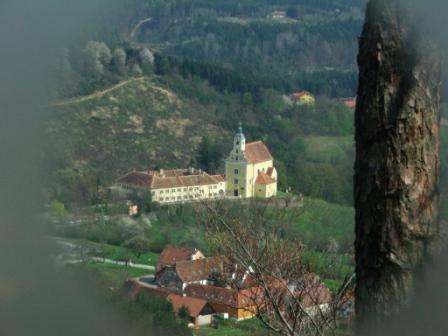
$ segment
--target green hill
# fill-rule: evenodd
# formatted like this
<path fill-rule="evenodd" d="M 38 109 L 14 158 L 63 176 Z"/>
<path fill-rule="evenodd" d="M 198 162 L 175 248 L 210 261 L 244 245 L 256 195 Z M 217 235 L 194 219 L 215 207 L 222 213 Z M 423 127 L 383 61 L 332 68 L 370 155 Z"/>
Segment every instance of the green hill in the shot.
<path fill-rule="evenodd" d="M 57 197 L 65 201 L 72 201 L 66 197 L 91 195 L 97 184 L 106 186 L 121 174 L 133 169 L 153 169 L 159 167 L 187 167 L 194 158 L 196 149 L 203 135 L 221 138 L 230 136 L 225 130 L 217 125 L 213 107 L 179 96 L 164 85 L 156 77 L 135 78 L 113 88 L 89 96 L 56 103 L 47 127 L 50 143 L 50 168 L 53 172 L 52 182 L 65 189 Z"/>

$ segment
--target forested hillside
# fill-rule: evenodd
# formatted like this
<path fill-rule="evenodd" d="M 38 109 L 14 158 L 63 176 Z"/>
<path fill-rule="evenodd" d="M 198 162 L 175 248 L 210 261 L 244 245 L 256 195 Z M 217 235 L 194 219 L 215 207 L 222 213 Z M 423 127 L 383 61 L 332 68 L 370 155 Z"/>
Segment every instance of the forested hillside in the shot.
<path fill-rule="evenodd" d="M 230 138 L 238 122 L 242 121 L 249 139 L 265 139 L 274 154 L 280 173 L 280 189 L 291 187 L 294 191 L 333 202 L 352 204 L 353 111 L 343 107 L 336 98 L 355 95 L 357 37 L 361 28 L 361 14 L 365 1 L 257 0 L 234 1 L 166 0 L 111 2 L 104 14 L 93 25 L 85 27 L 77 40 L 62 49 L 57 73 L 59 82 L 56 94 L 69 104 L 53 106 L 48 129 L 50 158 L 44 176 L 49 186 L 48 198 L 61 200 L 69 206 L 74 202 L 88 203 L 94 200 L 98 190 L 109 185 L 121 174 L 131 169 L 151 169 L 161 167 L 176 167 L 192 164 L 218 172 L 230 145 Z M 285 94 L 305 89 L 319 96 L 316 107 L 292 106 Z M 287 17 L 276 21 L 269 16 L 275 10 L 285 11 Z M 447 142 L 445 127 L 442 131 L 443 145 Z M 442 168 L 442 185 L 448 181 Z M 441 155 L 443 166 L 447 155 Z"/>
<path fill-rule="evenodd" d="M 284 92 L 305 89 L 328 96 L 354 96 L 356 87 L 356 61 L 357 37 L 361 29 L 364 0 L 342 1 L 247 0 L 243 1 L 226 0 L 212 1 L 184 0 L 128 0 L 118 3 L 112 2 L 103 16 L 98 18 L 95 25 L 84 27 L 83 34 L 63 52 L 61 66 L 66 74 L 65 78 L 82 85 L 75 85 L 62 93 L 67 96 L 83 94 L 103 84 L 118 81 L 115 75 L 107 72 L 102 80 L 91 77 L 83 60 L 86 55 L 92 55 L 91 46 L 85 44 L 92 40 L 104 42 L 110 49 L 116 66 L 123 58 L 121 50 L 125 51 L 131 71 L 138 72 L 134 65 L 139 62 L 135 47 L 145 47 L 154 52 L 215 65 L 247 74 Z M 272 18 L 272 12 L 284 12 L 285 18 Z"/>

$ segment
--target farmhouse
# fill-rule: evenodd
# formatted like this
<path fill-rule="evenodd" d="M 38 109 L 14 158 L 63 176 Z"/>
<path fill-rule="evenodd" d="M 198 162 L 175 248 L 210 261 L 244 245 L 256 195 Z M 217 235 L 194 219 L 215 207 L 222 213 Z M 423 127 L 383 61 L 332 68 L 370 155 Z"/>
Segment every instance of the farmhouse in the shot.
<path fill-rule="evenodd" d="M 187 308 L 190 315 L 190 321 L 197 326 L 211 323 L 214 315 L 218 315 L 222 318 L 230 318 L 238 321 L 251 318 L 260 313 L 264 312 L 266 308 L 266 297 L 265 291 L 255 279 L 251 273 L 228 258 L 223 256 L 205 257 L 198 250 L 172 247 L 168 246 L 162 253 L 162 259 L 157 266 L 158 271 L 155 277 L 149 276 L 126 281 L 122 287 L 120 292 L 132 300 L 141 295 L 160 298 L 171 302 L 176 313 L 183 307 Z M 332 297 L 328 289 L 315 273 L 304 273 L 302 277 L 293 282 L 288 281 L 287 289 L 280 280 L 273 277 L 265 278 L 270 289 L 270 293 L 279 299 L 280 309 L 286 309 L 287 303 L 292 297 L 292 293 L 301 303 L 307 314 L 313 316 L 329 310 Z"/>
<path fill-rule="evenodd" d="M 247 143 L 241 125 L 234 138 L 234 142 L 232 150 L 226 161 L 226 183 L 227 181 L 226 192 L 227 196 L 247 198 L 255 197 L 262 198 L 269 198 L 275 196 L 277 192 L 277 172 L 273 164 L 273 157 L 266 146 L 262 141 Z"/>
<path fill-rule="evenodd" d="M 225 272 L 225 258 L 220 256 L 215 257 L 211 257 L 188 261 L 178 261 L 172 266 L 165 267 L 156 274 L 155 281 L 159 286 L 175 291 L 181 292 L 190 284 L 212 284 L 216 280 L 215 277 Z"/>
<path fill-rule="evenodd" d="M 183 308 L 186 308 L 190 317 L 190 321 L 196 326 L 207 325 L 211 323 L 213 316 L 216 312 L 210 304 L 206 300 L 185 296 L 175 294 L 171 294 L 166 298 L 172 304 L 174 312 L 177 313 Z"/>
<path fill-rule="evenodd" d="M 244 289 L 236 289 L 206 285 L 196 284 L 191 284 L 186 287 L 185 292 L 186 295 L 191 297 L 200 298 L 210 303 L 214 310 L 224 318 L 230 318 L 238 321 L 254 317 L 257 313 L 264 299 L 263 290 L 259 287 L 255 287 Z"/>
<path fill-rule="evenodd" d="M 160 255 L 158 259 L 156 270 L 158 272 L 169 266 L 175 266 L 176 262 L 183 261 L 191 261 L 205 258 L 201 251 L 196 249 L 181 247 L 166 246 Z"/>

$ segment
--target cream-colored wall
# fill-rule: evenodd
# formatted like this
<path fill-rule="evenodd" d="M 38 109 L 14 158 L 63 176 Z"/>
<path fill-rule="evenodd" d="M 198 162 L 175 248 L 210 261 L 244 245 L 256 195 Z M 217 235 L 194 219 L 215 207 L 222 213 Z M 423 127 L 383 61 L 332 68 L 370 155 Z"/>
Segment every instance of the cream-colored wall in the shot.
<path fill-rule="evenodd" d="M 301 105 L 314 105 L 315 103 L 315 98 L 313 96 L 309 95 L 304 95 L 298 99 L 298 104 Z"/>
<path fill-rule="evenodd" d="M 268 169 L 268 168 L 273 167 L 273 159 L 269 161 L 263 162 L 252 165 L 252 179 L 250 184 L 251 188 L 251 197 L 257 196 L 256 195 L 256 187 L 255 182 L 258 176 L 259 172 L 263 172 L 266 173 Z"/>
<path fill-rule="evenodd" d="M 226 192 L 227 196 L 234 196 L 234 192 L 237 188 L 239 191 L 239 195 L 242 197 L 248 197 L 247 181 L 248 177 L 247 174 L 250 173 L 247 162 L 238 161 L 232 161 L 228 160 L 226 163 L 226 182 L 227 187 Z M 234 183 L 237 178 L 238 182 L 238 186 Z M 235 169 L 238 169 L 238 174 L 235 173 Z M 245 189 L 240 189 L 243 187 Z"/>
<path fill-rule="evenodd" d="M 152 197 L 152 201 L 164 204 L 168 203 L 183 202 L 195 201 L 200 200 L 220 198 L 225 196 L 226 184 L 225 182 L 221 182 L 217 184 L 197 186 L 185 187 L 171 188 L 157 189 L 151 190 Z"/>
<path fill-rule="evenodd" d="M 255 196 L 261 198 L 269 198 L 275 196 L 277 192 L 277 184 L 276 182 L 268 185 L 261 184 L 257 184 L 255 191 Z"/>
<path fill-rule="evenodd" d="M 250 164 L 246 162 L 227 160 L 226 163 L 226 173 L 227 187 L 226 192 L 227 196 L 234 196 L 234 190 L 239 189 L 239 195 L 244 198 L 257 197 L 262 197 L 257 195 L 256 188 L 256 180 L 260 172 L 266 173 L 269 168 L 273 167 L 273 160 L 268 161 L 255 164 Z M 276 194 L 276 182 L 274 192 L 272 186 L 267 193 L 269 195 L 264 197 L 270 197 Z M 238 179 L 238 186 L 234 184 L 235 179 Z M 273 178 L 276 179 L 277 175 L 276 170 Z M 238 169 L 238 174 L 235 174 L 235 169 Z"/>

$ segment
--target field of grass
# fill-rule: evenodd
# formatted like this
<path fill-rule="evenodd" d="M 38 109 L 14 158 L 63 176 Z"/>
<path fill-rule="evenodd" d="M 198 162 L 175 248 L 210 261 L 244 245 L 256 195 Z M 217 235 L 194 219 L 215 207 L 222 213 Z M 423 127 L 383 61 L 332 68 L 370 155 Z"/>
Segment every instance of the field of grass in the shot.
<path fill-rule="evenodd" d="M 306 151 L 306 155 L 309 160 L 319 162 L 328 162 L 339 161 L 342 159 L 347 157 L 347 151 L 353 148 L 354 144 L 354 140 L 352 136 L 331 137 L 327 136 L 314 136 L 305 138 Z"/>
<path fill-rule="evenodd" d="M 325 201 L 318 199 L 305 198 L 303 211 L 297 214 L 293 221 L 292 231 L 306 243 L 316 246 L 326 247 L 331 240 L 336 241 L 339 251 L 347 253 L 351 252 L 354 239 L 354 208 L 347 206 L 325 202 Z"/>

